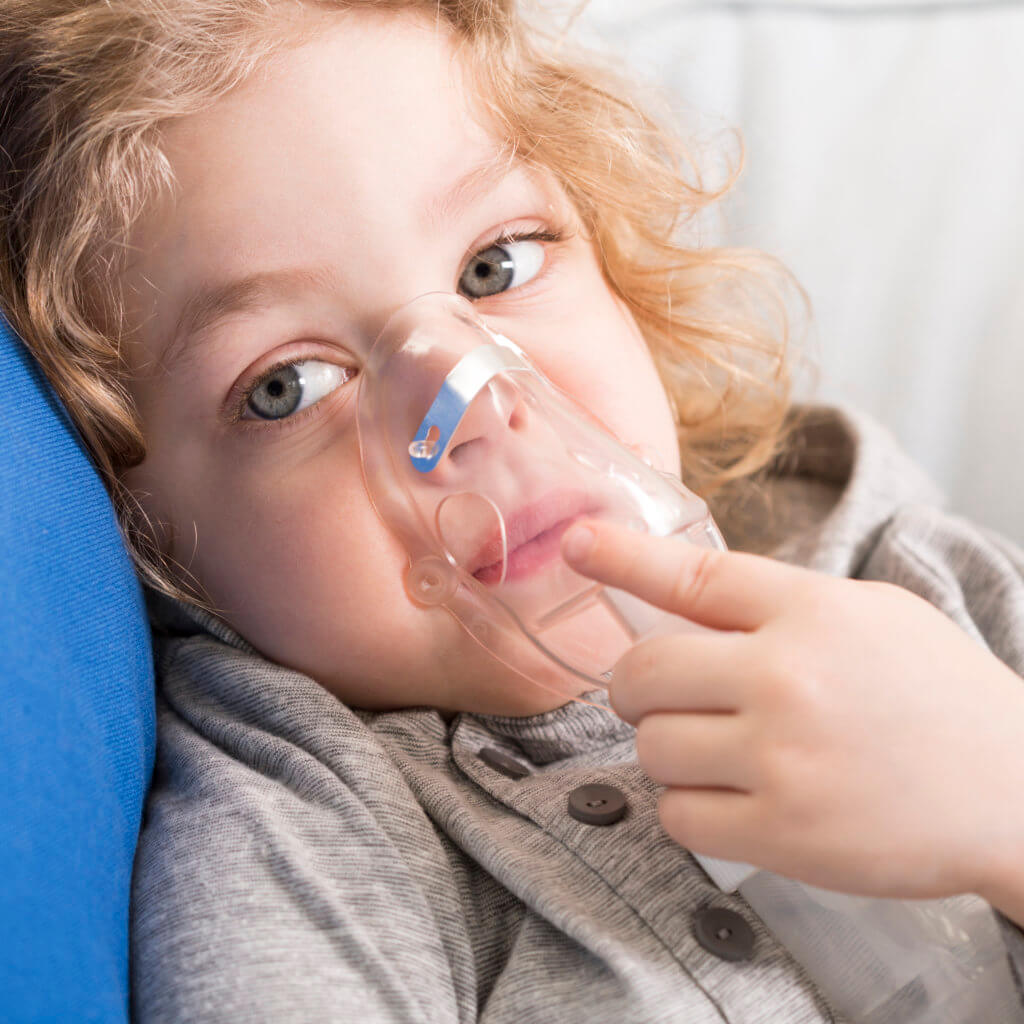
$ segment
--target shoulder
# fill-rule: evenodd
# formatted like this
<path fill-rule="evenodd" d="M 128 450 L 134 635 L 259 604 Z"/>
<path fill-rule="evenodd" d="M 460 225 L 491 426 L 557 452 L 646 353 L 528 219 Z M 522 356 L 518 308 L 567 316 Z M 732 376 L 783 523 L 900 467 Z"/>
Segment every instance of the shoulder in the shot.
<path fill-rule="evenodd" d="M 985 644 L 1015 671 L 1024 675 L 1024 551 L 1007 538 L 972 521 L 927 504 L 910 504 L 897 508 L 856 572 L 856 577 L 892 582 L 925 598 Z"/>
<path fill-rule="evenodd" d="M 728 505 L 719 523 L 730 547 L 759 553 L 835 575 L 851 575 L 878 533 L 902 505 L 918 503 L 942 506 L 943 494 L 884 427 L 859 408 L 837 404 L 795 404 L 788 414 L 785 446 L 769 466 L 744 488 L 741 500 Z"/>
<path fill-rule="evenodd" d="M 445 876 L 448 857 L 425 813 L 366 723 L 311 680 L 209 636 L 196 635 L 161 644 L 157 764 L 136 859 L 131 923 L 133 988 L 137 1019 L 312 1021 L 343 1018 L 359 1010 L 375 1021 L 417 1019 L 421 998 L 438 1007 L 454 1005 L 447 942 L 432 911 L 430 885 Z"/>
<path fill-rule="evenodd" d="M 921 572 L 943 581 L 956 580 L 959 587 L 972 591 L 989 590 L 994 585 L 999 589 L 1012 589 L 1024 580 L 1024 551 L 1010 539 L 965 517 L 957 515 L 932 505 L 916 503 L 902 506 L 894 512 L 871 555 L 870 564 L 882 567 L 891 556 L 902 566 L 914 565 Z"/>

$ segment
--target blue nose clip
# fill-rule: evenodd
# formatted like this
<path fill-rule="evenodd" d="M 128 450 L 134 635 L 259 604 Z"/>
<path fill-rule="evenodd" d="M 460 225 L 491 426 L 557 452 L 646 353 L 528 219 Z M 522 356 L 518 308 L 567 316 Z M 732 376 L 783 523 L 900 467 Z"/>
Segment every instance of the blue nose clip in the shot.
<path fill-rule="evenodd" d="M 531 370 L 521 349 L 503 335 L 493 335 L 496 343 L 475 348 L 460 359 L 446 377 L 408 448 L 412 466 L 421 473 L 428 473 L 433 470 L 447 449 L 470 404 L 484 387 L 498 374 L 510 369 Z"/>

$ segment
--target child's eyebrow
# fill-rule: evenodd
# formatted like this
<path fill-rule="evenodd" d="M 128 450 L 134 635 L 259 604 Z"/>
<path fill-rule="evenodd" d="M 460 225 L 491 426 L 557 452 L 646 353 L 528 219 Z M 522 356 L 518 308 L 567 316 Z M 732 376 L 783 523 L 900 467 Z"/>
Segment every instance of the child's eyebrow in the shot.
<path fill-rule="evenodd" d="M 201 286 L 189 296 L 183 305 L 174 329 L 160 359 L 161 366 L 166 371 L 173 362 L 186 360 L 194 353 L 192 344 L 198 335 L 230 315 L 262 309 L 278 300 L 330 287 L 335 278 L 329 268 L 315 266 L 286 268 L 270 271 L 258 271 L 239 278 Z"/>
<path fill-rule="evenodd" d="M 492 190 L 514 171 L 518 170 L 528 172 L 527 165 L 515 159 L 515 154 L 503 151 L 476 164 L 460 177 L 450 188 L 425 205 L 424 222 L 429 229 L 437 230 L 459 215 Z"/>

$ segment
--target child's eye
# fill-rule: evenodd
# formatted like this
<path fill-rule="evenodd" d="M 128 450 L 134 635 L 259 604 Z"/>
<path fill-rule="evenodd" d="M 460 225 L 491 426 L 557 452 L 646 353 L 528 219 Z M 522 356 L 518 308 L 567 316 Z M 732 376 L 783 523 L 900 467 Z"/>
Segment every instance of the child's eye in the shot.
<path fill-rule="evenodd" d="M 530 236 L 501 240 L 473 255 L 463 271 L 459 281 L 459 292 L 472 299 L 488 297 L 522 285 L 534 278 L 544 265 L 545 251 L 539 240 L 557 240 L 550 234 L 537 232 Z"/>
<path fill-rule="evenodd" d="M 355 375 L 354 368 L 318 360 L 306 360 L 291 363 L 274 368 L 261 377 L 248 392 L 241 418 L 250 419 L 281 420 L 314 404 Z"/>

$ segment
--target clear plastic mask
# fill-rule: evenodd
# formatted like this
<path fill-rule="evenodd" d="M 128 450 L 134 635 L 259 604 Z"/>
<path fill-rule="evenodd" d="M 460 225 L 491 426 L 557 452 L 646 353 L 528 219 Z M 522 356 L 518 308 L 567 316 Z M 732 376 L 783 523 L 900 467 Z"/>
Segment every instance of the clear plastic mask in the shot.
<path fill-rule="evenodd" d="M 673 476 L 659 472 L 617 440 L 597 419 L 544 377 L 514 342 L 489 328 L 466 300 L 450 293 L 428 293 L 394 312 L 369 352 L 358 397 L 358 429 L 366 486 L 378 514 L 403 544 L 409 556 L 405 590 L 417 605 L 445 608 L 496 658 L 540 686 L 569 697 L 606 684 L 615 662 L 642 637 L 679 629 L 682 621 L 621 591 L 605 587 L 572 571 L 560 556 L 560 537 L 576 518 L 592 517 L 706 546 L 725 547 L 704 502 Z"/>

